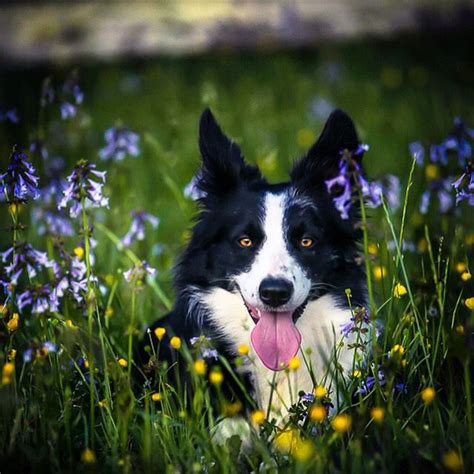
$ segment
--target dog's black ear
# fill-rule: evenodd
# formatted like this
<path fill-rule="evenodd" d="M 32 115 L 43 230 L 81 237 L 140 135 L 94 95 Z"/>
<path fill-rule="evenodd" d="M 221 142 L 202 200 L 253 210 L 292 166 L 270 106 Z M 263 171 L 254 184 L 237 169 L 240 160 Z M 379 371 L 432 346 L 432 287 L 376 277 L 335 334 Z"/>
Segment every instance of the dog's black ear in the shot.
<path fill-rule="evenodd" d="M 337 109 L 331 113 L 326 123 L 320 136 L 316 142 L 308 151 L 306 155 L 295 164 L 291 173 L 292 181 L 304 184 L 310 186 L 321 183 L 335 176 L 338 172 L 338 166 L 340 158 L 340 151 L 346 149 L 355 149 L 359 143 L 358 137 L 352 120 L 344 111 Z"/>
<path fill-rule="evenodd" d="M 218 124 L 209 108 L 206 108 L 202 114 L 200 119 L 199 132 L 199 145 L 203 162 L 198 185 L 201 190 L 206 194 L 210 194 L 217 195 L 224 194 L 234 188 L 241 182 L 254 180 L 262 178 L 258 168 L 245 164 L 241 151 L 238 145 L 227 137 L 223 132 Z"/>

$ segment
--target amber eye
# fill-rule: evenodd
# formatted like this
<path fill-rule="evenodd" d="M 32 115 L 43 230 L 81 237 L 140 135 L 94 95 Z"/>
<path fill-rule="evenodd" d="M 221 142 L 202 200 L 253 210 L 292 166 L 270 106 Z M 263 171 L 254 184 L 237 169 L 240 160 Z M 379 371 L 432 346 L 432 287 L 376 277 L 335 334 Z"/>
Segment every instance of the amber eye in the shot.
<path fill-rule="evenodd" d="M 243 237 L 239 239 L 238 242 L 241 247 L 243 247 L 247 248 L 252 246 L 253 244 L 252 240 L 248 237 Z"/>
<path fill-rule="evenodd" d="M 300 246 L 304 248 L 309 248 L 313 246 L 314 242 L 314 240 L 310 238 L 305 237 L 300 240 Z"/>

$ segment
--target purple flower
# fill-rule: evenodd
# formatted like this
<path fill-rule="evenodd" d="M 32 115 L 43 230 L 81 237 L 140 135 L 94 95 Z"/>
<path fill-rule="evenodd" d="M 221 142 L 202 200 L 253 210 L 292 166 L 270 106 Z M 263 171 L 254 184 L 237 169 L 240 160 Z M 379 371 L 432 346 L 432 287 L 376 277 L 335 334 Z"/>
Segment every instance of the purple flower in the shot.
<path fill-rule="evenodd" d="M 6 121 L 10 121 L 11 123 L 15 123 L 15 124 L 19 122 L 19 119 L 17 109 L 15 108 L 8 110 L 7 110 L 2 107 L 0 107 L 0 122 Z"/>
<path fill-rule="evenodd" d="M 205 197 L 206 193 L 200 189 L 199 184 L 201 178 L 201 174 L 199 173 L 193 177 L 189 183 L 185 187 L 183 192 L 185 197 L 196 201 Z"/>
<path fill-rule="evenodd" d="M 118 161 L 122 161 L 125 157 L 130 156 L 137 157 L 140 153 L 139 142 L 140 138 L 138 134 L 125 127 L 111 127 L 104 134 L 106 143 L 105 147 L 100 150 L 99 155 L 103 160 L 108 160 L 112 159 Z"/>
<path fill-rule="evenodd" d="M 412 157 L 416 159 L 416 163 L 418 166 L 422 166 L 424 161 L 425 151 L 423 144 L 419 141 L 417 141 L 409 144 L 409 151 Z"/>
<path fill-rule="evenodd" d="M 71 174 L 68 176 L 67 181 L 69 184 L 63 192 L 63 196 L 58 206 L 58 210 L 70 206 L 69 214 L 73 218 L 77 217 L 82 210 L 82 200 L 84 199 L 86 207 L 108 207 L 109 199 L 103 196 L 102 189 L 105 182 L 105 178 L 106 172 L 100 172 L 96 170 L 96 165 L 85 161 L 79 161 Z M 98 177 L 99 181 L 95 181 Z"/>
<path fill-rule="evenodd" d="M 31 312 L 34 314 L 39 314 L 47 312 L 57 312 L 59 309 L 59 302 L 50 284 L 49 284 L 35 286 L 28 289 L 17 295 L 17 306 L 21 312 L 26 306 L 31 306 Z"/>
<path fill-rule="evenodd" d="M 84 96 L 82 91 L 79 86 L 79 80 L 77 71 L 73 71 L 69 76 L 63 85 L 63 92 L 66 97 L 72 102 L 73 101 L 78 105 L 82 104 Z"/>
<path fill-rule="evenodd" d="M 446 146 L 444 144 L 438 145 L 434 144 L 430 146 L 430 159 L 433 163 L 437 163 L 441 165 L 446 166 L 448 163 L 448 158 Z"/>
<path fill-rule="evenodd" d="M 31 362 L 33 355 L 33 350 L 32 348 L 28 348 L 23 354 L 23 359 L 24 363 L 27 363 Z"/>
<path fill-rule="evenodd" d="M 29 150 L 31 154 L 36 155 L 40 157 L 45 161 L 48 157 L 48 150 L 46 149 L 44 140 L 38 138 L 34 140 L 33 140 L 30 145 Z"/>
<path fill-rule="evenodd" d="M 362 380 L 360 384 L 355 393 L 356 395 L 361 394 L 361 395 L 365 395 L 370 392 L 375 385 L 375 380 L 376 380 L 374 376 L 369 376 L 364 380 Z M 378 370 L 378 381 L 380 386 L 384 386 L 386 383 L 385 375 L 383 371 L 382 370 Z"/>
<path fill-rule="evenodd" d="M 349 323 L 343 324 L 341 326 L 341 333 L 344 337 L 348 337 L 350 333 L 362 330 L 366 330 L 365 326 L 370 325 L 370 320 L 369 315 L 367 309 L 363 307 L 359 307 L 354 309 L 353 314 L 351 318 Z"/>
<path fill-rule="evenodd" d="M 156 273 L 156 269 L 152 268 L 145 260 L 137 263 L 129 270 L 123 273 L 125 280 L 130 283 L 134 282 L 141 282 L 145 276 L 150 275 L 152 278 Z"/>
<path fill-rule="evenodd" d="M 77 107 L 74 105 L 68 102 L 65 102 L 61 103 L 60 108 L 61 118 L 64 120 L 75 117 L 77 113 Z"/>
<path fill-rule="evenodd" d="M 390 209 L 395 212 L 399 209 L 400 205 L 400 196 L 401 192 L 400 185 L 400 179 L 394 175 L 388 174 L 379 179 L 378 183 L 380 190 L 379 192 L 384 195 L 385 198 Z"/>
<path fill-rule="evenodd" d="M 468 140 L 474 139 L 474 129 L 468 128 L 460 118 L 456 117 L 454 121 L 454 130 L 452 134 L 446 138 L 443 144 L 446 150 L 457 152 L 458 162 L 460 166 L 464 167 L 472 156 L 472 147 Z"/>
<path fill-rule="evenodd" d="M 10 202 L 15 201 L 26 202 L 29 196 L 36 200 L 39 195 L 37 188 L 39 179 L 33 166 L 28 160 L 27 155 L 14 149 L 10 157 L 9 164 L 6 173 L 0 175 L 0 193 L 6 193 L 7 197 Z"/>
<path fill-rule="evenodd" d="M 419 209 L 421 214 L 427 214 L 432 198 L 434 195 L 438 201 L 438 211 L 443 214 L 445 214 L 453 208 L 454 200 L 451 191 L 451 179 L 444 179 L 440 178 L 434 180 L 429 183 L 429 189 L 422 193 Z"/>
<path fill-rule="evenodd" d="M 135 240 L 144 240 L 145 236 L 145 223 L 147 222 L 151 225 L 153 229 L 156 229 L 159 223 L 159 219 L 156 217 L 142 210 L 131 210 L 132 221 L 131 226 L 129 230 L 126 234 L 121 241 L 123 245 L 127 247 L 131 245 Z"/>
<path fill-rule="evenodd" d="M 456 206 L 463 200 L 467 200 L 470 206 L 474 206 L 474 164 L 469 163 L 466 167 L 465 172 L 454 182 L 452 184 L 456 192 Z"/>

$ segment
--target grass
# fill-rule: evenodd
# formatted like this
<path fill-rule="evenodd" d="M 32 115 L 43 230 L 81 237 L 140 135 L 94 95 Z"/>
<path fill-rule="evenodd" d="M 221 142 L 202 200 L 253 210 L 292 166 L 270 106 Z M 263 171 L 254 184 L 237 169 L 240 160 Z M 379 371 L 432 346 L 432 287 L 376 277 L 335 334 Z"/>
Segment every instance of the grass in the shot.
<path fill-rule="evenodd" d="M 68 175 L 79 158 L 89 160 L 108 171 L 106 193 L 110 198 L 110 209 L 89 209 L 74 221 L 74 236 L 59 238 L 38 235 L 38 225 L 31 222 L 31 210 L 43 201 L 12 207 L 2 203 L 1 251 L 14 240 L 23 238 L 58 261 L 79 251 L 88 271 L 84 305 L 79 306 L 67 297 L 58 311 L 39 315 L 20 312 L 18 329 L 11 330 L 15 304 L 7 297 L 0 331 L 2 379 L 0 390 L 0 454 L 2 470 L 136 472 L 152 469 L 159 472 L 317 472 L 472 471 L 474 439 L 472 400 L 472 313 L 464 301 L 474 295 L 472 280 L 462 280 L 461 273 L 473 270 L 474 234 L 471 209 L 464 203 L 456 210 L 442 215 L 432 206 L 427 216 L 418 212 L 421 192 L 430 184 L 432 168 L 414 166 L 407 147 L 412 140 L 438 144 L 451 130 L 453 117 L 460 115 L 471 126 L 474 122 L 472 109 L 474 69 L 466 46 L 470 38 L 433 39 L 428 48 L 424 37 L 401 41 L 326 46 L 317 51 L 236 56 L 231 54 L 175 60 L 166 59 L 130 64 L 82 65 L 79 69 L 85 99 L 76 118 L 61 122 L 56 106 L 41 110 L 38 99 L 43 78 L 51 74 L 59 85 L 67 72 L 64 68 L 4 72 L 0 80 L 4 105 L 19 107 L 20 125 L 5 124 L 0 133 L 0 155 L 7 158 L 14 143 L 26 145 L 35 137 L 45 139 L 51 157 L 64 156 Z M 307 402 L 296 404 L 285 430 L 275 427 L 266 410 L 252 413 L 253 425 L 243 446 L 238 436 L 219 444 L 213 435 L 217 420 L 237 414 L 240 406 L 224 403 L 218 376 L 193 366 L 197 354 L 184 345 L 176 351 L 188 358 L 196 395 L 186 399 L 181 381 L 169 380 L 165 368 L 159 368 L 158 385 L 137 394 L 131 388 L 132 350 L 147 325 L 165 314 L 172 305 L 171 264 L 185 244 L 196 207 L 181 191 L 198 168 L 197 119 L 205 105 L 211 105 L 226 131 L 238 141 L 248 159 L 259 164 L 271 181 L 284 180 L 292 160 L 309 147 L 324 120 L 309 112 L 313 98 L 322 98 L 350 112 L 370 150 L 364 158 L 368 175 L 376 177 L 388 172 L 400 176 L 404 198 L 400 209 L 394 213 L 386 205 L 363 216 L 363 250 L 370 292 L 372 314 L 384 327 L 365 365 L 361 349 L 354 349 L 354 374 L 329 392 L 330 399 L 346 398 L 343 418 L 330 419 Z M 141 156 L 114 163 L 102 163 L 98 157 L 106 127 L 122 123 L 141 133 Z M 162 220 L 156 232 L 147 227 L 146 238 L 126 250 L 117 245 L 130 226 L 129 210 L 142 207 Z M 122 273 L 145 258 L 158 271 L 156 277 L 126 282 Z M 367 394 L 351 397 L 361 381 L 375 375 L 375 386 Z M 29 282 L 23 279 L 14 291 L 19 293 L 25 285 L 52 280 L 50 269 Z M 31 156 L 45 184 L 45 162 Z M 58 351 L 40 350 L 46 340 L 57 345 Z M 406 289 L 406 295 L 393 296 L 398 282 Z M 24 352 L 33 348 L 33 361 L 24 363 Z M 316 385 L 325 385 L 323 374 L 314 374 Z M 377 366 L 384 370 L 385 383 L 379 383 Z M 402 242 L 414 242 L 414 252 L 404 248 Z M 97 247 L 89 248 L 90 236 L 97 241 Z M 302 353 L 299 370 L 307 370 Z M 323 397 L 313 403 L 319 407 L 327 400 Z M 312 416 L 296 421 L 310 409 Z M 449 171 L 455 176 L 461 172 L 453 166 Z M 1 174 L 7 166 L 2 157 Z M 402 382 L 405 389 L 393 389 Z"/>

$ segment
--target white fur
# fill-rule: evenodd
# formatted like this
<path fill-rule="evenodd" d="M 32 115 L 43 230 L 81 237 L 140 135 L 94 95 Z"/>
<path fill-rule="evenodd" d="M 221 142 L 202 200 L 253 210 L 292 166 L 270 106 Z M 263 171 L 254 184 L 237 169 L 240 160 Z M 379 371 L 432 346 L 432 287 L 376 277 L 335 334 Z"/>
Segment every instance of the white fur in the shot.
<path fill-rule="evenodd" d="M 284 220 L 288 196 L 286 192 L 279 194 L 267 193 L 265 197 L 263 229 L 265 237 L 263 244 L 249 270 L 238 275 L 235 279 L 246 302 L 255 307 L 262 307 L 263 304 L 259 296 L 259 287 L 263 279 L 269 276 L 285 279 L 293 284 L 294 291 L 288 303 L 278 308 L 277 311 L 292 311 L 304 303 L 308 296 L 311 288 L 311 282 L 301 267 L 289 252 L 285 235 L 286 226 Z"/>
<path fill-rule="evenodd" d="M 250 371 L 256 390 L 258 404 L 262 409 L 267 410 L 270 400 L 271 384 L 273 380 L 277 389 L 273 392 L 272 413 L 279 419 L 285 416 L 290 405 L 297 401 L 299 391 L 311 392 L 314 386 L 313 378 L 302 360 L 306 359 L 315 379 L 316 383 L 323 383 L 327 387 L 334 386 L 333 376 L 334 370 L 334 350 L 338 350 L 337 360 L 346 375 L 352 368 L 353 350 L 348 349 L 348 344 L 354 341 L 352 337 L 343 341 L 340 330 L 340 325 L 350 322 L 351 310 L 338 308 L 332 296 L 327 295 L 308 303 L 302 315 L 295 324 L 303 337 L 299 356 L 302 362 L 301 368 L 288 374 L 284 371 L 274 372 L 264 366 L 252 348 L 250 337 L 254 324 L 238 292 L 231 292 L 218 288 L 203 296 L 202 301 L 209 310 L 211 320 L 223 338 L 232 344 L 236 355 L 239 344 L 247 344 L 250 348 L 248 360 L 240 370 Z M 337 349 L 342 341 L 344 346 Z"/>

